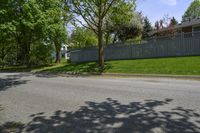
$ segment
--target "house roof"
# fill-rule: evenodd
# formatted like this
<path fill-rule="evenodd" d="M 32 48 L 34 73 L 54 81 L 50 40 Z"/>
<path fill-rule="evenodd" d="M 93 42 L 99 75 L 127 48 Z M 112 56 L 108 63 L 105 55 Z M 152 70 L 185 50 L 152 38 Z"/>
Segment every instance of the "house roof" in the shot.
<path fill-rule="evenodd" d="M 180 24 L 176 25 L 173 27 L 160 29 L 160 30 L 153 31 L 153 33 L 158 33 L 167 31 L 176 28 L 174 29 L 178 29 L 191 26 L 198 25 L 200 24 L 200 17 L 198 18 L 196 18 L 191 20 L 185 21 Z"/>
<path fill-rule="evenodd" d="M 180 28 L 187 27 L 200 24 L 200 18 L 196 18 L 196 19 L 189 20 L 181 23 L 181 24 L 175 26 L 176 28 Z"/>

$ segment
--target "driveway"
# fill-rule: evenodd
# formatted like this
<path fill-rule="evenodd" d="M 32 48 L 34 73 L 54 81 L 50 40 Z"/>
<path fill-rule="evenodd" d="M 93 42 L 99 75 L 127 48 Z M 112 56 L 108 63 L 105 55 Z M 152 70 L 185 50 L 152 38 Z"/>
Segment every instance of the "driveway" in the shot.
<path fill-rule="evenodd" d="M 120 78 L 98 77 L 62 77 L 42 74 L 36 75 L 28 73 L 0 73 L 0 132 L 6 133 L 9 132 L 54 133 L 147 133 L 196 133 L 200 132 L 200 81 L 182 80 L 163 78 Z"/>

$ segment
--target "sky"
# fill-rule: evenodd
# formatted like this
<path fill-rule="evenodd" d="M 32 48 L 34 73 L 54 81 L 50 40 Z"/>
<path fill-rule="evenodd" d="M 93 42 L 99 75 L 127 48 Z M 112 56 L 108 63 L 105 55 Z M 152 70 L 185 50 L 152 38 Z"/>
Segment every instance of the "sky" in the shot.
<path fill-rule="evenodd" d="M 156 21 L 161 19 L 166 15 L 170 16 L 168 17 L 172 17 L 174 16 L 178 21 L 180 23 L 182 19 L 182 17 L 185 11 L 186 11 L 190 4 L 193 0 L 137 0 L 137 11 L 142 11 L 143 15 L 148 17 L 150 20 L 153 27 Z M 70 32 L 71 32 L 74 27 L 71 25 L 69 25 L 68 28 Z"/>
<path fill-rule="evenodd" d="M 183 15 L 185 11 L 186 11 L 190 4 L 193 0 L 137 0 L 137 11 L 142 11 L 144 16 L 147 16 L 150 20 L 153 26 L 156 21 L 161 19 L 166 15 L 170 16 L 168 17 L 172 17 L 174 16 L 180 23 Z"/>

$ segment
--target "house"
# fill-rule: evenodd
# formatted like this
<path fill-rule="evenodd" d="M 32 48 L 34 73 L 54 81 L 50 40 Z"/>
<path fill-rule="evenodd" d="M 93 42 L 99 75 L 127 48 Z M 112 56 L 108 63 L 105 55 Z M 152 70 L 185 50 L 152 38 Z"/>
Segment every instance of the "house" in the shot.
<path fill-rule="evenodd" d="M 200 17 L 197 17 L 199 18 L 191 19 L 189 17 L 189 19 L 182 22 L 182 23 L 175 26 L 176 29 L 184 33 L 199 32 L 200 32 Z"/>
<path fill-rule="evenodd" d="M 69 52 L 68 45 L 64 45 L 64 43 L 61 48 L 61 57 L 67 59 L 71 58 L 70 57 Z"/>
<path fill-rule="evenodd" d="M 180 33 L 185 33 L 183 34 L 188 35 L 190 36 L 194 34 L 194 33 L 198 33 L 198 31 L 200 35 L 200 17 L 198 17 L 193 19 L 189 18 L 181 23 L 177 25 L 172 26 L 167 28 L 162 28 L 164 29 L 157 30 L 153 32 L 153 36 L 158 36 L 156 37 L 160 36 L 158 37 L 163 36 L 167 36 L 174 35 Z"/>

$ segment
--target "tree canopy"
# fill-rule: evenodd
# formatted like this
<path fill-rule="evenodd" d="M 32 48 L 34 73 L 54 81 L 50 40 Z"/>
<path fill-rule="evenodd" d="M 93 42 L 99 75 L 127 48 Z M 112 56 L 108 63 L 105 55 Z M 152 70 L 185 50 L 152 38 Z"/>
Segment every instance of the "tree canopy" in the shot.
<path fill-rule="evenodd" d="M 150 22 L 148 18 L 146 17 L 145 16 L 144 23 L 144 24 L 142 36 L 144 38 L 149 38 L 151 35 L 152 30 L 153 32 L 153 27 L 152 27 Z"/>
<path fill-rule="evenodd" d="M 119 37 L 124 33 L 121 31 L 125 31 L 132 27 L 134 25 L 132 25 L 133 23 L 132 22 L 139 17 L 135 12 L 136 4 L 133 2 L 126 2 L 120 1 L 118 4 L 118 6 L 115 6 L 111 8 L 111 12 L 106 16 L 105 21 L 104 27 L 105 31 L 105 36 L 106 44 L 108 44 L 108 40 L 113 34 L 113 39 L 112 43 L 114 43 L 118 40 L 122 41 L 122 37 Z M 141 23 L 139 22 L 140 23 L 135 23 L 138 25 Z M 125 28 L 125 27 L 129 27 L 130 28 Z"/>
<path fill-rule="evenodd" d="M 200 0 L 194 0 L 190 5 L 184 14 L 182 18 L 182 21 L 188 20 L 190 17 L 190 19 L 198 17 L 200 17 Z"/>
<path fill-rule="evenodd" d="M 105 18 L 115 10 L 111 10 L 115 8 L 116 11 L 120 9 L 121 3 L 135 3 L 135 0 L 125 0 L 127 1 L 121 0 L 80 0 L 72 0 L 71 3 L 71 8 L 74 13 L 78 16 L 81 16 L 82 18 L 86 23 L 87 24 L 83 24 L 82 21 L 78 20 L 75 21 L 78 21 L 85 27 L 92 30 L 97 36 L 98 40 L 99 65 L 102 69 L 104 66 L 104 51 L 103 44 L 104 26 L 105 22 L 106 23 Z"/>
<path fill-rule="evenodd" d="M 2 59 L 4 60 L 6 48 L 9 52 L 10 47 L 14 47 L 15 51 L 11 53 L 16 56 L 12 59 L 15 64 L 29 65 L 41 62 L 46 63 L 47 59 L 52 56 L 50 50 L 53 44 L 56 50 L 57 44 L 61 45 L 61 43 L 65 42 L 66 34 L 65 23 L 68 16 L 67 12 L 68 8 L 65 4 L 64 0 L 16 0 L 3 0 L 0 5 L 0 13 L 1 17 L 0 22 L 0 33 L 5 37 L 1 38 L 1 49 Z M 13 46 L 8 47 L 5 45 L 8 43 Z M 41 54 L 35 53 L 35 51 L 41 51 Z M 9 57 L 13 57 L 10 54 Z"/>
<path fill-rule="evenodd" d="M 97 38 L 95 34 L 89 29 L 82 27 L 76 27 L 73 31 L 70 38 L 70 42 L 69 47 L 72 48 L 84 48 L 88 47 L 97 46 Z"/>

